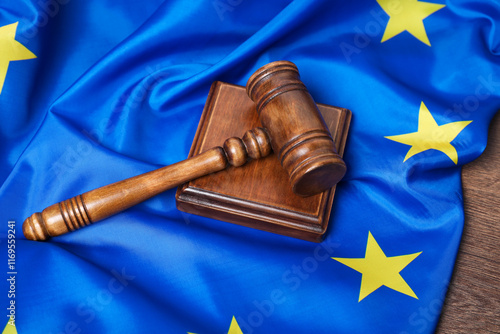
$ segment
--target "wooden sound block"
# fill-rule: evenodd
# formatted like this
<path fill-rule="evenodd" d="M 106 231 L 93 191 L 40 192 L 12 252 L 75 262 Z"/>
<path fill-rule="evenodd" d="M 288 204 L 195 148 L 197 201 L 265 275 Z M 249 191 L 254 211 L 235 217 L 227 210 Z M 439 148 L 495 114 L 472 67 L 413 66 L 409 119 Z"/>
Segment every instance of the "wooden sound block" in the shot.
<path fill-rule="evenodd" d="M 327 228 L 336 187 L 317 195 L 304 198 L 293 193 L 289 177 L 273 153 L 267 157 L 257 160 L 250 161 L 245 165 L 237 168 L 230 167 L 220 172 L 202 177 L 186 183 L 178 188 L 176 195 L 177 208 L 182 211 L 292 237 L 317 242 L 322 240 Z M 241 137 L 247 130 L 261 126 L 255 105 L 247 95 L 244 87 L 215 81 L 210 90 L 190 152 L 189 158 L 222 144 L 227 137 Z M 317 104 L 336 144 L 337 151 L 342 157 L 352 113 L 346 109 Z"/>

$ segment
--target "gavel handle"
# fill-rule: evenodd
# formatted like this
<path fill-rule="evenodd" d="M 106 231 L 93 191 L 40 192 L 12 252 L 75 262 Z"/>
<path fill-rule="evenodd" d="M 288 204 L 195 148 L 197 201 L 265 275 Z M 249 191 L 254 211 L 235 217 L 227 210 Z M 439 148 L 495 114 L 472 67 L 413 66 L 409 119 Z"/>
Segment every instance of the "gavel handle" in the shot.
<path fill-rule="evenodd" d="M 48 207 L 41 212 L 35 213 L 25 220 L 23 224 L 23 233 L 27 239 L 44 241 L 50 237 L 61 235 L 81 228 L 120 212 L 167 190 L 199 177 L 223 170 L 230 165 L 238 167 L 244 164 L 249 158 L 256 159 L 266 156 L 271 152 L 270 141 L 266 131 L 260 127 L 246 132 L 242 139 L 236 138 L 228 138 L 222 147 L 215 147 L 189 159 L 143 174 L 92 190 Z"/>

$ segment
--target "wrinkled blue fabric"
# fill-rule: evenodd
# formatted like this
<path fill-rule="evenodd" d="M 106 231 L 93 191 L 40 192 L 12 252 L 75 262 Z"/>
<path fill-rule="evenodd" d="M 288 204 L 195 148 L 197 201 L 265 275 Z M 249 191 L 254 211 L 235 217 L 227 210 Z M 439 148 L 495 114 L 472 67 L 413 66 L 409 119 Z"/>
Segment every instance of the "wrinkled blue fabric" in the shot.
<path fill-rule="evenodd" d="M 375 1 L 181 1 L 102 0 L 98 2 L 21 0 L 0 5 L 0 26 L 19 22 L 16 38 L 38 58 L 10 63 L 0 100 L 0 225 L 2 258 L 7 266 L 7 221 L 16 221 L 16 325 L 19 333 L 224 333 L 234 317 L 244 333 L 429 333 L 434 331 L 452 271 L 464 223 L 460 167 L 480 156 L 486 145 L 488 124 L 500 105 L 500 6 L 496 1 L 449 0 L 445 7 L 423 20 L 431 47 L 406 32 L 380 43 L 389 17 Z M 32 213 L 77 194 L 186 159 L 211 85 L 215 80 L 244 85 L 253 71 L 274 60 L 292 60 L 298 67 L 303 81 L 317 102 L 352 109 L 353 116 L 344 157 L 349 171 L 337 187 L 330 225 L 323 243 L 317 244 L 179 212 L 175 207 L 175 188 L 92 226 L 43 242 L 28 241 L 22 236 L 21 222 Z M 369 231 L 388 257 L 423 252 L 400 273 L 419 298 L 416 299 L 382 286 L 358 303 L 361 275 L 330 257 L 363 258 Z M 441 151 L 428 150 L 403 161 L 409 147 L 383 137 L 417 131 L 419 107 L 423 101 L 438 124 L 473 120 L 452 143 L 458 152 L 457 166 Z M 3 312 L 9 305 L 8 282 L 1 283 Z"/>

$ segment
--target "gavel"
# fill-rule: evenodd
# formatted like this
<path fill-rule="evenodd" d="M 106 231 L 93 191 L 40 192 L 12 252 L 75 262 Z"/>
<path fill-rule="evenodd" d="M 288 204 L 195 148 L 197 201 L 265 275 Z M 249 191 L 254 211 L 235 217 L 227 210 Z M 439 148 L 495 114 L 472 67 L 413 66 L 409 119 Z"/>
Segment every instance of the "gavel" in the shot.
<path fill-rule="evenodd" d="M 223 170 L 231 165 L 237 167 L 244 165 L 248 160 L 262 158 L 274 151 L 283 168 L 287 171 L 292 188 L 295 193 L 302 196 L 311 196 L 329 189 L 341 180 L 346 171 L 346 165 L 336 151 L 332 137 L 314 101 L 300 78 L 298 69 L 291 61 L 276 61 L 261 67 L 249 79 L 246 86 L 247 94 L 255 104 L 262 126 L 246 132 L 242 139 L 234 137 L 227 139 L 222 146 L 215 147 L 189 159 L 143 174 L 92 190 L 48 207 L 41 212 L 34 213 L 23 222 L 23 233 L 27 239 L 41 241 L 76 230 L 118 213 L 169 189 L 183 184 L 196 178 Z"/>

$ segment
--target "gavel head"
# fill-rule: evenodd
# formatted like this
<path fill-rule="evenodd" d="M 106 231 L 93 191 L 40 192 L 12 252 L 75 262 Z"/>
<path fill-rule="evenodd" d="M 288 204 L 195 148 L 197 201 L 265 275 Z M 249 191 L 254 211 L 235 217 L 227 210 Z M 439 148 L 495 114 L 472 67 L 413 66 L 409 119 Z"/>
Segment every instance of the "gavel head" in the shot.
<path fill-rule="evenodd" d="M 336 151 L 333 139 L 316 105 L 304 84 L 300 80 L 298 69 L 294 64 L 288 61 L 278 61 L 266 65 L 255 72 L 249 79 L 246 87 L 248 95 L 256 104 L 262 125 L 268 130 L 273 150 L 284 168 L 288 173 L 293 190 L 297 195 L 308 196 L 320 193 L 332 187 L 341 180 L 346 171 L 346 165 Z"/>

